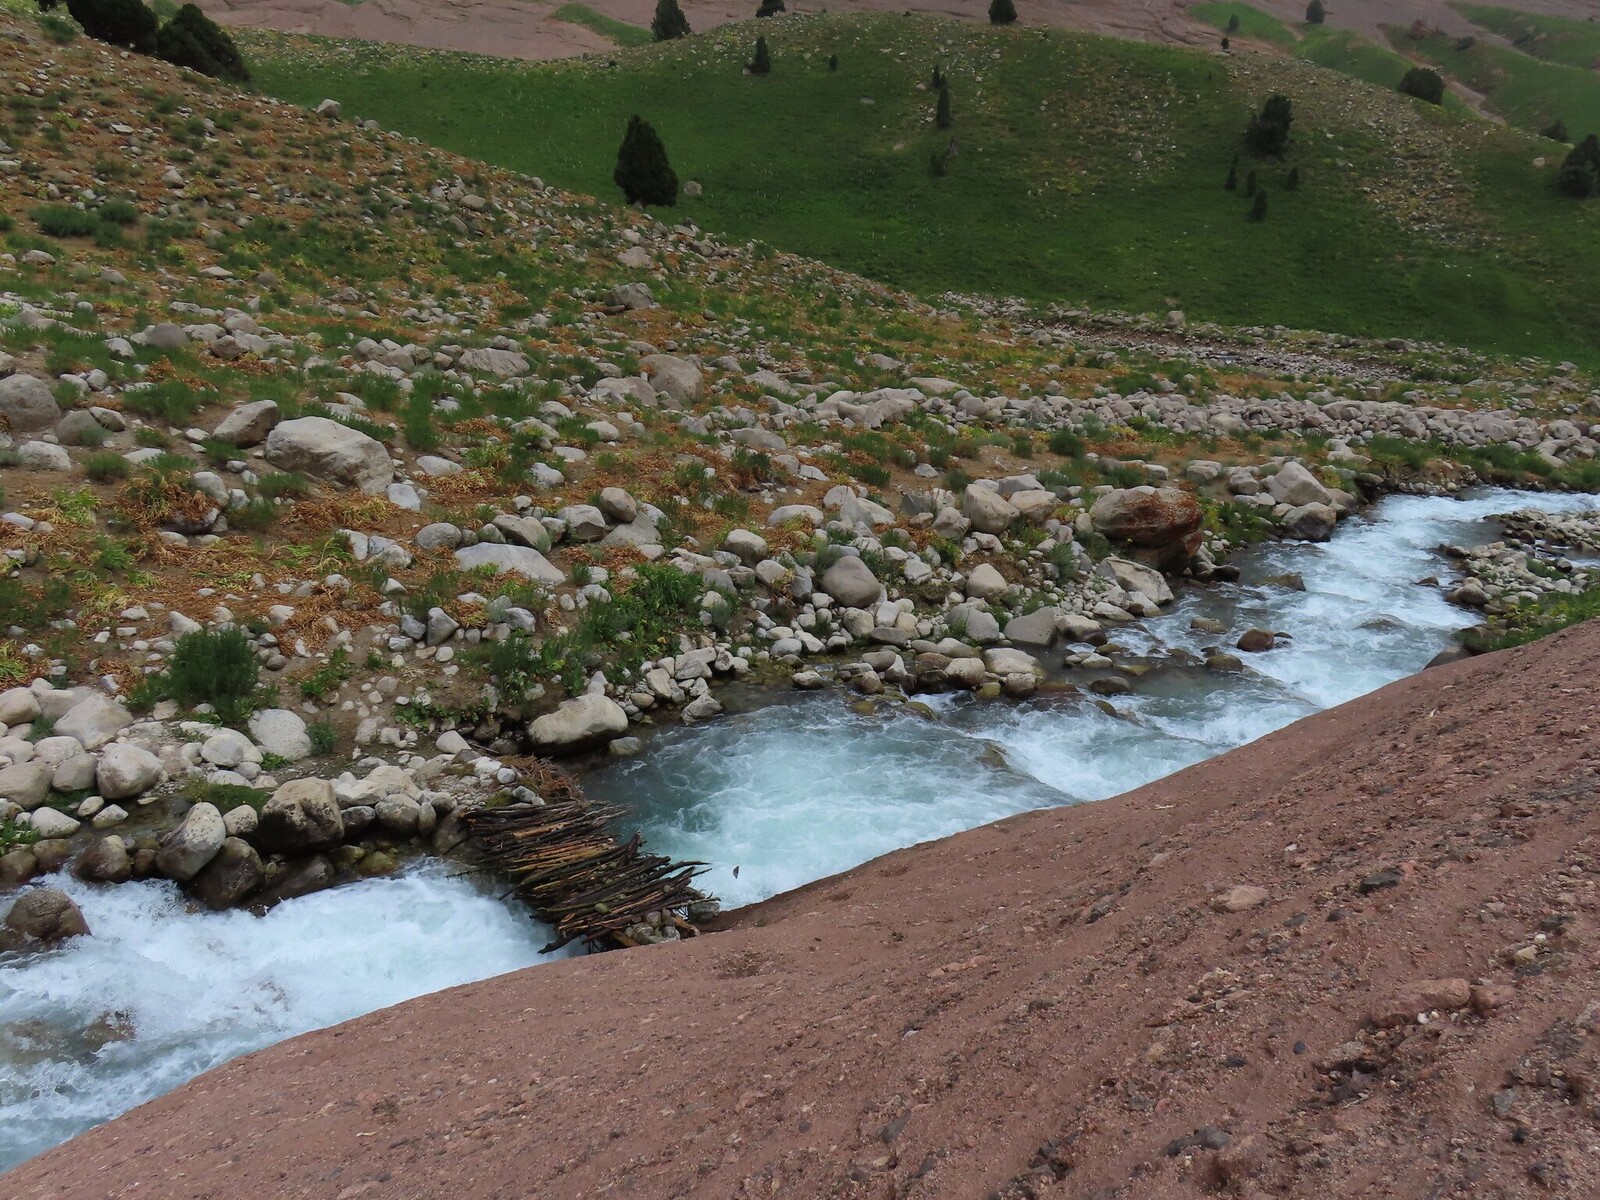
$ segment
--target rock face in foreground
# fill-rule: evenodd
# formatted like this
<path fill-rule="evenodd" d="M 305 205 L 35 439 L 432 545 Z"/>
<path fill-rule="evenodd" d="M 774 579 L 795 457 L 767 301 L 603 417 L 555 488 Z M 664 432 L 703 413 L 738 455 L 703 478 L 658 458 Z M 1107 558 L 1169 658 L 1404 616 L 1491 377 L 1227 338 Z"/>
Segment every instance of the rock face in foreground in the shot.
<path fill-rule="evenodd" d="M 100 1200 L 113 1173 L 122 1189 L 159 1200 L 205 1194 L 325 1197 L 339 1186 L 371 1197 L 601 1194 L 625 1187 L 641 1195 L 1191 1197 L 1213 1194 L 1312 1198 L 1383 1195 L 1587 1196 L 1592 1115 L 1564 1083 L 1599 1072 L 1586 916 L 1600 879 L 1600 797 L 1589 766 L 1600 754 L 1589 683 L 1600 668 L 1600 623 L 1513 651 L 1437 668 L 1116 800 L 1034 813 L 902 852 L 732 916 L 725 932 L 671 946 L 555 963 L 431 996 L 234 1062 L 31 1163 L 2 1182 L 18 1200 Z M 389 1134 L 363 1137 L 373 1126 L 385 1096 L 399 1099 Z M 466 1120 L 474 1132 L 445 1155 L 428 1153 Z M 272 1122 L 252 1120 L 266 1095 L 278 1109 Z M 639 1145 L 684 1148 L 641 1161 Z M 448 1088 L 418 1088 L 422 1076 L 449 1077 Z"/>

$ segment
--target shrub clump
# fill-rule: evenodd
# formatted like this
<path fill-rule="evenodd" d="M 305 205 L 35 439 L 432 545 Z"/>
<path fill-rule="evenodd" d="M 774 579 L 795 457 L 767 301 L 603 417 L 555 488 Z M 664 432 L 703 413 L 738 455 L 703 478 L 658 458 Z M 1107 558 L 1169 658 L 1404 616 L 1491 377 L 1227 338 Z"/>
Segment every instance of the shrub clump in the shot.
<path fill-rule="evenodd" d="M 1403 93 L 1436 105 L 1442 104 L 1445 91 L 1445 83 L 1439 73 L 1429 68 L 1421 67 L 1414 67 L 1407 71 L 1399 85 L 1399 90 Z"/>
<path fill-rule="evenodd" d="M 989 23 L 996 25 L 1008 25 L 1014 23 L 1017 19 L 1017 12 L 1013 0 L 991 0 L 988 10 Z"/>
<path fill-rule="evenodd" d="M 138 52 L 148 54 L 155 50 L 158 27 L 158 19 L 153 11 L 140 0 L 67 0 L 68 12 L 89 37 L 111 44 L 128 47 Z"/>
<path fill-rule="evenodd" d="M 691 32 L 690 26 L 677 0 L 658 0 L 651 24 L 651 30 L 656 42 L 672 40 L 686 36 Z"/>
<path fill-rule="evenodd" d="M 1561 190 L 1580 199 L 1589 199 L 1600 195 L 1600 136 L 1591 133 L 1570 152 L 1559 170 L 1557 182 Z"/>
<path fill-rule="evenodd" d="M 1266 100 L 1260 113 L 1253 115 L 1247 126 L 1245 137 L 1246 143 L 1251 150 L 1260 155 L 1281 156 L 1287 147 L 1293 119 L 1292 104 L 1288 97 L 1275 93 Z"/>
<path fill-rule="evenodd" d="M 250 73 L 236 45 L 227 33 L 194 4 L 186 4 L 157 32 L 156 55 L 165 61 L 212 77 L 247 83 Z"/>
<path fill-rule="evenodd" d="M 225 629 L 212 632 L 203 631 L 187 634 L 178 641 L 161 683 L 162 689 L 170 698 L 187 707 L 204 703 L 211 705 L 222 719 L 231 724 L 245 720 L 256 706 L 260 667 L 251 641 L 239 629 Z"/>

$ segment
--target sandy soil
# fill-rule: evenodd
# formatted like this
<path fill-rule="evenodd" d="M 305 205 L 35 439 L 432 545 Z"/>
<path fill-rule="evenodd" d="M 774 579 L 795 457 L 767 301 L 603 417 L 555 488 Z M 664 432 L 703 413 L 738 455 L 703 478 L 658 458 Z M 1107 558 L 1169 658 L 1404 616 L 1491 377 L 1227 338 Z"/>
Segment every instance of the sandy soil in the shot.
<path fill-rule="evenodd" d="M 342 1200 L 433 1197 L 1099 1197 L 1592 1197 L 1600 1193 L 1600 1005 L 1593 935 L 1600 877 L 1600 724 L 1593 722 L 1600 622 L 1512 652 L 1435 669 L 1114 801 L 1036 813 L 899 853 L 728 918 L 728 930 L 687 943 L 543 966 L 405 1004 L 244 1058 L 20 1168 L 0 1183 L 15 1200 L 261 1196 Z"/>

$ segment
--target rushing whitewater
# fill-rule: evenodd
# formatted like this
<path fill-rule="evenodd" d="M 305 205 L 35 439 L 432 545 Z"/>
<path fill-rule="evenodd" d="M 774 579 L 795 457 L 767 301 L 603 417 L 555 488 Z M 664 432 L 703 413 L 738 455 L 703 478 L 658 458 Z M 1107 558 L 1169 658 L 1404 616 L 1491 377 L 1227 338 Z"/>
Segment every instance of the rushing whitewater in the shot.
<path fill-rule="evenodd" d="M 0 964 L 0 1171 L 241 1054 L 417 996 L 538 962 L 550 930 L 434 861 L 391 879 L 362 882 L 284 903 L 261 918 L 242 911 L 195 912 L 169 881 L 91 887 L 64 875 L 50 879 L 82 908 L 94 936 L 70 940 L 51 952 Z"/>
<path fill-rule="evenodd" d="M 1570 512 L 1594 507 L 1594 499 L 1495 491 L 1464 499 L 1394 497 L 1346 524 L 1326 545 L 1279 544 L 1239 555 L 1242 583 L 1192 589 L 1165 615 L 1114 631 L 1122 650 L 1159 663 L 1171 652 L 1227 643 L 1248 625 L 1287 631 L 1294 638 L 1232 675 L 1170 665 L 1141 678 L 1110 715 L 1080 697 L 1042 698 L 1022 704 L 934 696 L 934 718 L 887 703 L 873 716 L 856 715 L 843 694 L 810 694 L 710 723 L 658 733 L 639 759 L 606 768 L 588 780 L 590 794 L 632 810 L 655 851 L 713 864 L 704 886 L 729 904 L 750 902 L 856 865 L 879 854 L 1033 808 L 1082 802 L 1120 793 L 1420 669 L 1472 617 L 1417 580 L 1450 574 L 1440 543 L 1480 544 L 1493 534 L 1483 517 L 1521 507 Z M 81 906 L 94 933 L 49 953 L 0 963 L 0 1170 L 240 1054 L 407 998 L 535 963 L 550 931 L 435 862 L 388 880 L 364 882 L 288 902 L 259 918 L 243 912 L 196 913 L 169 882 L 94 887 L 55 877 Z M 1225 639 L 1191 631 L 1194 616 L 1219 618 L 1232 633 Z M 1289 571 L 1304 577 L 1303 593 L 1272 581 Z"/>
<path fill-rule="evenodd" d="M 1042 698 L 1020 705 L 939 696 L 937 722 L 885 704 L 875 716 L 858 716 L 840 694 L 811 694 L 703 726 L 674 729 L 654 737 L 640 758 L 606 769 L 588 783 L 591 795 L 630 806 L 655 850 L 712 864 L 703 886 L 731 905 L 752 902 L 856 865 L 885 852 L 1037 807 L 1082 802 L 1119 794 L 1415 672 L 1477 618 L 1443 600 L 1443 590 L 1417 581 L 1451 574 L 1440 544 L 1482 545 L 1495 531 L 1483 518 L 1527 506 L 1553 512 L 1590 510 L 1595 498 L 1493 489 L 1462 498 L 1395 496 L 1343 525 L 1329 544 L 1279 543 L 1237 556 L 1241 583 L 1193 588 L 1162 616 L 1109 632 L 1126 653 L 1152 655 L 1226 644 L 1251 625 L 1288 632 L 1293 638 L 1268 653 L 1244 656 L 1247 670 L 1236 675 L 1181 668 L 1157 670 L 1135 683 L 1135 694 L 1115 698 L 1116 717 L 1082 698 Z M 1193 617 L 1217 617 L 1231 631 L 1226 640 L 1189 629 Z M 1303 593 L 1270 581 L 1292 572 L 1304 578 Z"/>

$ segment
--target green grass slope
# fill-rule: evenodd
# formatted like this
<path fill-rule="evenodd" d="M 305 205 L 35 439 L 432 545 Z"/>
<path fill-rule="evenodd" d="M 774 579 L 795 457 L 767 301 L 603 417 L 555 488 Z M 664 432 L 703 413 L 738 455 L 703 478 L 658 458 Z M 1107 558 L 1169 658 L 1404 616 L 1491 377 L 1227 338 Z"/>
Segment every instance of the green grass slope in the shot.
<path fill-rule="evenodd" d="M 1001 29 L 907 16 L 788 17 L 760 22 L 775 63 L 767 78 L 742 74 L 758 28 L 751 22 L 617 56 L 615 70 L 594 59 L 534 65 L 382 46 L 250 36 L 257 76 L 265 90 L 307 104 L 333 94 L 352 112 L 451 149 L 604 197 L 618 196 L 610 176 L 627 115 L 639 111 L 657 124 L 680 177 L 704 184 L 703 198 L 684 198 L 670 215 L 737 238 L 759 239 L 928 294 L 952 290 L 1149 312 L 1181 306 L 1191 318 L 1430 338 L 1491 351 L 1600 360 L 1600 206 L 1568 202 L 1552 188 L 1553 165 L 1531 165 L 1550 144 L 1359 84 L 1295 60 L 1198 52 L 1049 30 Z M 1248 115 L 1274 90 L 1292 96 L 1298 114 L 1288 159 L 1256 164 L 1271 197 L 1267 221 L 1248 222 L 1249 199 L 1221 187 Z M 952 82 L 954 125 L 935 130 L 933 94 L 920 88 L 938 62 Z M 1281 190 L 1289 166 L 1301 167 L 1301 189 Z M 955 140 L 945 177 L 929 167 Z"/>
<path fill-rule="evenodd" d="M 627 23 L 609 16 L 581 3 L 565 3 L 550 14 L 557 20 L 586 27 L 623 47 L 636 47 L 652 44 L 655 38 L 649 29 Z"/>
<path fill-rule="evenodd" d="M 1457 2 L 1451 6 L 1477 26 L 1498 34 L 1529 55 L 1552 62 L 1587 70 L 1593 69 L 1600 60 L 1600 20 L 1582 21 L 1526 13 L 1510 8 Z"/>
<path fill-rule="evenodd" d="M 1524 129 L 1537 132 L 1562 118 L 1574 138 L 1600 131 L 1600 73 L 1555 62 L 1549 62 L 1481 38 L 1468 45 L 1454 37 L 1438 34 L 1412 40 L 1403 29 L 1390 29 L 1390 37 L 1397 48 L 1427 60 L 1448 75 L 1485 96 L 1493 110 Z"/>
<path fill-rule="evenodd" d="M 1189 9 L 1189 15 L 1227 33 L 1231 24 L 1236 18 L 1238 23 L 1233 36 L 1255 39 L 1283 47 L 1292 47 L 1296 41 L 1295 35 L 1282 21 L 1247 3 L 1231 2 L 1198 3 Z"/>

